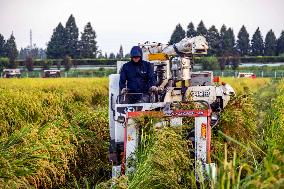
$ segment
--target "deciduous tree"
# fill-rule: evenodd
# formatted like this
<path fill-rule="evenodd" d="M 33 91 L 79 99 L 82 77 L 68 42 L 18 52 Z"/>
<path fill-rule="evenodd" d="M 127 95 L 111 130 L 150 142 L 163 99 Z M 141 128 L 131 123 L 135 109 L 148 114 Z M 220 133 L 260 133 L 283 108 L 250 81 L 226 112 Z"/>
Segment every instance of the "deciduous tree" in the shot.
<path fill-rule="evenodd" d="M 25 63 L 27 70 L 31 72 L 32 71 L 34 70 L 34 61 L 32 56 L 27 56 L 29 57 L 26 57 Z"/>
<path fill-rule="evenodd" d="M 69 71 L 71 68 L 73 64 L 72 65 L 72 61 L 71 57 L 66 55 L 63 60 L 63 63 L 65 71 Z"/>

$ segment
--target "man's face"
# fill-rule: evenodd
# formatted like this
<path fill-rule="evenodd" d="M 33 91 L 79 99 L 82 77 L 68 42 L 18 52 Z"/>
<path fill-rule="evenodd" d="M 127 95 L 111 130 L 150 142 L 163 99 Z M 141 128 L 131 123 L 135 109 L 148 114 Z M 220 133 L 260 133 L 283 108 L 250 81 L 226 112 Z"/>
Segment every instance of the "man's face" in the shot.
<path fill-rule="evenodd" d="M 136 56 L 132 57 L 132 60 L 136 63 L 138 63 L 140 61 L 141 57 L 139 56 Z"/>

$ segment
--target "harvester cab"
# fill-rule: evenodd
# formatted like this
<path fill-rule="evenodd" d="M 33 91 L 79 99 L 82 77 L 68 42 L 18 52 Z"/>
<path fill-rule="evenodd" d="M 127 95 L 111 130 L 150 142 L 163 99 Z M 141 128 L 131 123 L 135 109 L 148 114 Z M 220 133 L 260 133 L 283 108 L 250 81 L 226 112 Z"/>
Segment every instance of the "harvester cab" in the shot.
<path fill-rule="evenodd" d="M 222 83 L 221 85 L 214 83 L 213 72 L 209 71 L 195 72 L 192 71 L 193 56 L 207 54 L 208 45 L 205 38 L 201 36 L 192 38 L 186 38 L 173 45 L 169 45 L 158 43 L 149 43 L 139 44 L 143 52 L 143 59 L 151 62 L 155 72 L 157 82 L 158 92 L 147 95 L 141 94 L 120 94 L 119 88 L 120 70 L 124 62 L 119 61 L 117 64 L 117 74 L 110 75 L 109 80 L 109 112 L 110 134 L 111 141 L 110 150 L 110 159 L 113 165 L 112 172 L 112 177 L 117 177 L 122 174 L 126 174 L 133 171 L 133 168 L 128 161 L 132 159 L 139 144 L 140 135 L 139 130 L 135 125 L 134 119 L 140 116 L 147 115 L 158 115 L 162 118 L 166 118 L 170 120 L 170 125 L 179 126 L 183 124 L 183 117 L 194 117 L 194 125 L 192 141 L 193 141 L 195 150 L 195 171 L 197 176 L 208 174 L 214 179 L 215 168 L 215 164 L 211 162 L 210 156 L 211 128 L 217 125 L 222 111 L 230 99 L 230 96 L 236 94 L 230 85 Z M 195 108 L 187 108 L 193 106 L 185 106 L 180 104 L 193 104 Z M 162 120 L 160 125 L 166 125 Z"/>

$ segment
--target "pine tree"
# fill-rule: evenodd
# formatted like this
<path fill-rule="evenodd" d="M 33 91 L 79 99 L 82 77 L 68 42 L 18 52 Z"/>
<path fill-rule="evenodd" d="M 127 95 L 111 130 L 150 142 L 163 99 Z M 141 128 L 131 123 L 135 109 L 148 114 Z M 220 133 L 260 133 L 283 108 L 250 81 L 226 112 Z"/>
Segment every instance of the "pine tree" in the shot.
<path fill-rule="evenodd" d="M 124 58 L 131 58 L 130 54 L 128 53 L 126 54 L 125 54 Z"/>
<path fill-rule="evenodd" d="M 115 54 L 111 52 L 109 56 L 109 59 L 115 59 Z"/>
<path fill-rule="evenodd" d="M 122 59 L 124 57 L 123 48 L 121 44 L 119 51 L 119 58 Z"/>
<path fill-rule="evenodd" d="M 169 42 L 169 44 L 173 45 L 172 44 L 180 42 L 185 36 L 185 32 L 181 25 L 179 24 L 178 24 L 173 32 L 171 36 L 171 38 Z"/>
<path fill-rule="evenodd" d="M 26 53 L 25 49 L 21 48 L 19 52 L 19 59 L 25 59 L 26 57 Z"/>
<path fill-rule="evenodd" d="M 98 59 L 102 59 L 103 57 L 102 51 L 100 49 L 97 53 L 97 57 Z"/>
<path fill-rule="evenodd" d="M 211 55 L 216 55 L 219 49 L 219 33 L 215 26 L 213 25 L 209 28 L 207 36 L 208 46 L 209 44 L 209 50 L 208 54 Z"/>
<path fill-rule="evenodd" d="M 15 38 L 12 33 L 10 37 L 6 42 L 5 46 L 5 50 L 6 54 L 9 59 L 10 65 L 8 66 L 12 68 L 16 68 L 16 66 L 15 61 L 18 55 L 17 46 L 16 48 Z"/>
<path fill-rule="evenodd" d="M 230 28 L 228 28 L 227 30 L 225 25 L 222 25 L 220 32 L 219 48 L 218 53 L 219 56 L 230 56 L 234 55 L 235 51 L 235 36 L 233 30 Z"/>
<path fill-rule="evenodd" d="M 226 49 L 228 54 L 230 55 L 234 55 L 235 51 L 235 36 L 232 28 L 229 28 L 226 33 L 226 39 L 227 47 Z"/>
<path fill-rule="evenodd" d="M 5 55 L 5 41 L 4 36 L 0 34 L 0 57 L 4 57 Z"/>
<path fill-rule="evenodd" d="M 46 51 L 44 49 L 40 48 L 39 48 L 34 45 L 32 48 L 28 47 L 24 48 L 21 48 L 19 54 L 18 58 L 24 60 L 28 58 L 28 57 L 32 57 L 34 59 L 42 59 L 46 58 Z"/>
<path fill-rule="evenodd" d="M 226 26 L 223 24 L 220 30 L 219 45 L 218 55 L 221 56 L 223 56 L 225 52 L 226 44 L 225 44 L 226 42 L 225 37 L 226 39 L 226 34 L 227 30 Z"/>
<path fill-rule="evenodd" d="M 251 54 L 254 56 L 262 56 L 264 51 L 264 47 L 263 38 L 259 29 L 259 27 L 258 27 L 254 34 L 253 34 L 251 42 Z"/>
<path fill-rule="evenodd" d="M 249 34 L 248 33 L 244 25 L 243 25 L 240 30 L 238 34 L 238 36 L 237 45 L 236 45 L 238 53 L 242 56 L 247 55 L 249 54 L 250 44 Z"/>
<path fill-rule="evenodd" d="M 195 37 L 197 34 L 193 23 L 191 21 L 187 27 L 187 29 L 186 36 L 190 38 Z"/>
<path fill-rule="evenodd" d="M 81 36 L 80 47 L 80 56 L 83 58 L 95 58 L 97 53 L 97 49 L 98 47 L 96 45 L 97 43 L 95 39 L 96 39 L 96 33 L 93 29 L 90 22 L 88 22 L 84 29 L 84 31 Z"/>
<path fill-rule="evenodd" d="M 281 34 L 277 41 L 277 54 L 280 55 L 284 53 L 284 29 L 281 33 Z"/>
<path fill-rule="evenodd" d="M 110 53 L 109 56 L 110 59 L 115 59 L 115 54 L 114 53 Z"/>
<path fill-rule="evenodd" d="M 78 43 L 78 39 L 79 33 L 78 29 L 76 25 L 75 19 L 72 14 L 71 14 L 67 22 L 66 23 L 65 31 L 66 39 L 66 55 L 68 55 L 72 57 L 70 58 L 74 58 L 78 56 L 79 54 Z"/>
<path fill-rule="evenodd" d="M 60 58 L 64 58 L 65 54 L 65 49 L 66 45 L 65 40 L 65 30 L 61 23 L 59 23 L 57 27 L 53 30 L 53 33 L 51 38 L 49 42 L 48 41 L 47 50 L 47 57 L 49 58 L 53 58 L 57 59 Z"/>
<path fill-rule="evenodd" d="M 274 33 L 271 29 L 267 34 L 265 38 L 265 45 L 264 54 L 267 56 L 275 56 L 276 54 L 277 43 L 275 34 Z"/>
<path fill-rule="evenodd" d="M 201 20 L 199 24 L 198 23 L 197 31 L 197 35 L 201 35 L 205 37 L 207 37 L 207 30 L 202 20 Z"/>

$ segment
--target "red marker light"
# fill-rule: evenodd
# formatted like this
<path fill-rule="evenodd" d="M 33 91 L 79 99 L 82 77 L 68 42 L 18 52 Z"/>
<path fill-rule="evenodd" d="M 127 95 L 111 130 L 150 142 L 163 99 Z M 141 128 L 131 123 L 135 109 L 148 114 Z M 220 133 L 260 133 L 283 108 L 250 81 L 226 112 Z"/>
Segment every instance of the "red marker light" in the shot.
<path fill-rule="evenodd" d="M 214 82 L 215 82 L 219 83 L 220 81 L 220 77 L 218 76 L 214 76 L 213 81 Z"/>

